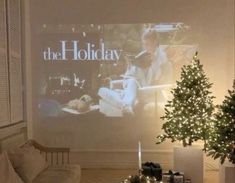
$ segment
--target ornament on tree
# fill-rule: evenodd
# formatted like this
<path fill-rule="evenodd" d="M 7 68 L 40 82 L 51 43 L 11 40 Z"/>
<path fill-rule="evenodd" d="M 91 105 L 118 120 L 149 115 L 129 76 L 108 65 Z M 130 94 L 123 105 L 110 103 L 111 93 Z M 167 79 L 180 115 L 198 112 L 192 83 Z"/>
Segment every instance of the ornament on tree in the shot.
<path fill-rule="evenodd" d="M 196 53 L 190 65 L 183 65 L 181 73 L 181 80 L 176 82 L 177 86 L 171 92 L 173 96 L 172 100 L 167 102 L 165 106 L 165 114 L 162 118 L 165 122 L 162 128 L 165 133 L 157 137 L 157 144 L 161 143 L 167 139 L 171 139 L 172 142 L 179 141 L 183 142 L 183 146 L 187 146 L 198 140 L 202 140 L 206 141 L 208 134 L 208 129 L 211 125 L 211 120 L 214 109 L 213 101 L 213 97 L 210 91 L 212 84 L 206 76 L 202 65 L 201 65 Z"/>
<path fill-rule="evenodd" d="M 220 161 L 222 165 L 226 159 L 226 158 L 235 165 L 235 81 L 234 79 L 233 90 L 228 90 L 228 96 L 226 96 L 222 104 L 218 106 L 218 110 L 215 115 L 214 124 L 214 128 L 211 128 L 210 133 L 210 134 L 207 145 L 205 150 L 208 152 L 207 154 L 215 159 L 220 158 Z"/>

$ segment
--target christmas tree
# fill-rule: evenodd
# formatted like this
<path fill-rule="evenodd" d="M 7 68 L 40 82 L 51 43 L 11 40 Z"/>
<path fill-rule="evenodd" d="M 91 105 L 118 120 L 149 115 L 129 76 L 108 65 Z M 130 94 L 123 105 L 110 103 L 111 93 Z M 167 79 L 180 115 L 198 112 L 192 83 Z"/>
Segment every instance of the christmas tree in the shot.
<path fill-rule="evenodd" d="M 215 113 L 214 127 L 211 131 L 210 135 L 206 149 L 208 151 L 208 155 L 210 155 L 215 159 L 220 158 L 221 163 L 222 165 L 227 157 L 230 162 L 231 162 L 235 164 L 235 79 L 234 81 L 233 90 L 229 90 L 228 95 L 220 106 L 218 106 L 218 110 L 216 114 Z"/>
<path fill-rule="evenodd" d="M 214 98 L 211 94 L 210 89 L 212 85 L 209 81 L 204 72 L 203 67 L 200 63 L 196 53 L 190 65 L 183 65 L 181 73 L 181 81 L 176 82 L 177 86 L 170 92 L 174 95 L 172 101 L 168 101 L 165 107 L 165 114 L 162 118 L 164 122 L 162 129 L 164 130 L 165 134 L 157 136 L 157 140 L 158 138 L 157 145 L 167 139 L 171 139 L 172 142 L 179 141 L 183 142 L 184 146 L 192 145 L 192 143 L 198 140 L 205 140 L 209 137 L 208 130 L 211 124 L 211 118 L 214 110 L 213 99 Z"/>

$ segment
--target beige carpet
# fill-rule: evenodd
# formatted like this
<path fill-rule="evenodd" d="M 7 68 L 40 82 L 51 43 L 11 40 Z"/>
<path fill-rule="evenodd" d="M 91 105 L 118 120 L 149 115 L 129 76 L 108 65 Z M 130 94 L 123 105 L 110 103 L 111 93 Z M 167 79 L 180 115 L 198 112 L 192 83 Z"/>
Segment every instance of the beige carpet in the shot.
<path fill-rule="evenodd" d="M 136 170 L 119 170 L 101 169 L 82 169 L 82 179 L 81 183 L 119 183 L 130 175 L 136 174 Z M 216 171 L 207 171 L 205 177 L 205 183 L 219 183 L 218 178 L 218 172 Z"/>

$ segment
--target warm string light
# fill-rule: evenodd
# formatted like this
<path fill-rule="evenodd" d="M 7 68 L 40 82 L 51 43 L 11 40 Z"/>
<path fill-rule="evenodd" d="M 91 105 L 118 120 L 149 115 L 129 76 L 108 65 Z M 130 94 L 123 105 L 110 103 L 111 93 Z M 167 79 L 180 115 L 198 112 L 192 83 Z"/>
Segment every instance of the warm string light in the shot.
<path fill-rule="evenodd" d="M 235 148 L 234 143 L 235 135 L 234 130 L 235 132 L 235 124 L 234 120 L 235 112 L 234 107 L 235 109 L 235 86 L 233 86 L 233 90 L 229 91 L 229 95 L 225 97 L 225 100 L 221 103 L 223 104 L 219 105 L 217 113 L 215 114 L 214 123 L 213 129 L 211 131 L 210 136 L 208 139 L 208 146 L 207 148 L 208 154 L 215 158 L 220 158 L 222 164 L 224 162 L 226 158 L 233 163 L 235 163 Z"/>
<path fill-rule="evenodd" d="M 160 142 L 164 141 L 167 137 L 173 139 L 173 141 L 178 140 L 186 140 L 189 144 L 200 139 L 205 140 L 205 135 L 203 134 L 208 134 L 207 130 L 209 126 L 213 125 L 211 119 L 214 107 L 213 104 L 213 98 L 214 98 L 209 90 L 211 88 L 211 84 L 208 79 L 205 75 L 197 57 L 194 57 L 194 60 L 191 65 L 183 66 L 181 76 L 181 81 L 177 81 L 177 87 L 172 90 L 173 100 L 168 103 L 165 108 L 166 114 L 162 117 L 165 121 L 163 128 L 165 134 L 159 138 Z"/>

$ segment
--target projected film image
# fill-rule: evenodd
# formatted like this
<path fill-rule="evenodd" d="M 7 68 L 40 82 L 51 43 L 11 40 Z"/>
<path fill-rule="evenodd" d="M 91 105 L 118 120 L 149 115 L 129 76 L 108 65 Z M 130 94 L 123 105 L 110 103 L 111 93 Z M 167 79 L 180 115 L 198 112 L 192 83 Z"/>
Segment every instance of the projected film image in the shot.
<path fill-rule="evenodd" d="M 154 117 L 158 111 L 162 109 L 167 101 L 170 97 L 170 90 L 174 85 L 176 80 L 179 79 L 180 69 L 183 65 L 190 62 L 198 46 L 191 34 L 192 29 L 189 25 L 179 22 L 173 23 L 129 24 L 108 24 L 98 25 L 94 24 L 84 25 L 42 25 L 38 32 L 41 42 L 39 46 L 37 66 L 38 78 L 38 109 L 40 116 L 45 117 L 77 116 L 96 115 L 101 115 L 105 117 L 145 116 Z"/>

